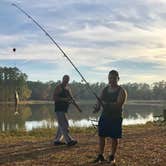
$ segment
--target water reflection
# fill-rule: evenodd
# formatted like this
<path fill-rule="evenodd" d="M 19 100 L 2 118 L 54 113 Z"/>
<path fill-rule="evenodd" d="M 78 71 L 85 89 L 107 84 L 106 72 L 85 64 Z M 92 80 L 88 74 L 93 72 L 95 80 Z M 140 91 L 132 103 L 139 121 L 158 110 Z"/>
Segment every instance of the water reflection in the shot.
<path fill-rule="evenodd" d="M 17 111 L 18 113 L 16 114 L 15 106 L 11 104 L 2 104 L 4 105 L 0 105 L 0 130 L 2 131 L 6 131 L 20 129 L 25 129 L 25 122 L 32 114 L 30 107 L 26 106 L 19 106 Z M 25 111 L 22 111 L 23 110 Z"/>
<path fill-rule="evenodd" d="M 55 119 L 54 109 L 54 105 L 50 104 L 43 104 L 23 105 L 19 105 L 18 110 L 18 114 L 15 114 L 15 110 L 14 105 L 10 104 L 10 105 L 1 104 L 0 107 L 0 131 L 18 130 L 21 129 L 32 130 L 32 128 L 47 127 L 52 127 L 57 126 Z M 142 124 L 147 122 L 148 121 L 153 121 L 153 115 L 158 115 L 162 114 L 162 106 L 156 105 L 157 106 L 145 105 L 127 105 L 124 110 L 124 118 L 123 123 L 124 125 L 137 124 Z M 92 126 L 92 121 L 88 119 L 98 119 L 99 115 L 100 114 L 93 114 L 92 112 L 93 104 L 89 105 L 83 104 L 80 106 L 83 111 L 83 113 L 79 113 L 75 108 L 71 106 L 68 113 L 69 122 L 71 126 L 87 127 Z"/>
<path fill-rule="evenodd" d="M 143 117 L 138 114 L 137 117 L 137 118 L 132 117 L 128 118 L 124 118 L 123 121 L 123 125 L 127 125 L 140 124 L 144 124 L 148 122 L 153 122 L 154 118 L 152 113 L 147 116 L 148 117 Z M 55 127 L 57 126 L 57 122 L 53 121 L 48 121 L 44 120 L 42 121 L 27 121 L 25 124 L 27 130 L 31 130 L 35 128 L 40 128 L 47 127 L 52 128 L 50 127 Z M 75 120 L 69 119 L 69 125 L 73 127 L 89 127 L 95 125 L 97 125 L 97 119 L 95 119 L 95 121 L 90 120 L 90 119 L 94 119 L 95 118 L 91 118 L 87 119 Z"/>

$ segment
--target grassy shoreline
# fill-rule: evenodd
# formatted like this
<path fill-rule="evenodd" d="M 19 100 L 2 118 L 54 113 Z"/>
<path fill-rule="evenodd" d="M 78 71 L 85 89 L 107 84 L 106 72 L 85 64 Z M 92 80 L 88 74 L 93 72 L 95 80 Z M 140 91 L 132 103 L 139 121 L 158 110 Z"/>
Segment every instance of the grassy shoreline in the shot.
<path fill-rule="evenodd" d="M 78 140 L 78 144 L 72 147 L 68 147 L 65 145 L 58 147 L 53 145 L 53 141 L 55 132 L 55 128 L 51 129 L 35 129 L 31 131 L 18 131 L 4 132 L 0 133 L 0 164 L 9 166 L 18 165 L 28 166 L 31 165 L 44 165 L 67 166 L 85 166 L 102 165 L 100 164 L 92 164 L 93 159 L 97 155 L 98 147 L 98 139 L 97 135 L 98 134 L 94 135 L 95 130 L 92 128 L 78 128 L 74 127 L 76 128 L 71 128 L 71 133 L 74 138 Z M 143 125 L 123 126 L 123 137 L 120 142 L 117 152 L 117 166 L 121 165 L 126 166 L 163 166 L 166 162 L 165 154 L 166 148 L 165 139 L 166 141 L 166 125 L 150 123 L 145 124 L 147 125 Z M 105 157 L 107 158 L 111 149 L 108 138 L 106 142 Z M 101 164 L 106 166 L 111 164 L 105 163 Z"/>
<path fill-rule="evenodd" d="M 35 128 L 29 131 L 24 129 L 20 130 L 0 131 L 0 139 L 8 136 L 13 137 L 23 137 L 27 136 L 40 137 L 49 137 L 53 135 L 57 129 L 56 127 L 49 128 L 45 127 L 41 128 Z M 150 127 L 165 127 L 166 129 L 166 122 L 148 122 L 145 124 L 128 125 L 124 125 L 123 127 L 123 131 L 128 130 L 132 131 L 140 129 L 144 129 L 145 130 Z M 74 126 L 70 127 L 70 132 L 73 134 L 91 134 L 97 131 L 97 129 L 92 126 L 90 127 L 72 127 Z"/>

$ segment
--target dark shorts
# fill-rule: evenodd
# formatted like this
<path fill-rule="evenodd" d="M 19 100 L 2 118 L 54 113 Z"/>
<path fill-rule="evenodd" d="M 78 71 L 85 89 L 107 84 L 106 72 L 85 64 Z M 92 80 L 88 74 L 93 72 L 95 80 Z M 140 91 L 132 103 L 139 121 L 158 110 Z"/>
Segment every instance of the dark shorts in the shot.
<path fill-rule="evenodd" d="M 101 137 L 106 137 L 117 138 L 121 138 L 122 136 L 122 118 L 114 119 L 107 117 L 105 117 L 101 116 L 99 120 L 98 127 L 98 135 Z"/>

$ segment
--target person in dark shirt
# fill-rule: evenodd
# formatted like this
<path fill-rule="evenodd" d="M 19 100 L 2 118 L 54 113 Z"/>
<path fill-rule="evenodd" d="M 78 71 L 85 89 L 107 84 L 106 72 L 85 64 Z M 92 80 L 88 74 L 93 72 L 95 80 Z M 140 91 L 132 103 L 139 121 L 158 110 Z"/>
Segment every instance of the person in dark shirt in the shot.
<path fill-rule="evenodd" d="M 63 136 L 67 145 L 71 146 L 77 144 L 77 141 L 72 138 L 69 133 L 69 124 L 66 115 L 67 112 L 70 104 L 71 102 L 71 97 L 69 96 L 72 96 L 71 91 L 71 90 L 68 84 L 70 79 L 71 78 L 67 75 L 64 75 L 62 81 L 59 85 L 56 86 L 53 97 L 55 105 L 55 111 L 58 124 L 58 127 L 54 142 L 54 145 L 57 145 L 66 144 L 62 142 L 61 141 L 63 138 Z"/>
<path fill-rule="evenodd" d="M 99 153 L 97 157 L 94 161 L 95 162 L 100 162 L 105 161 L 103 154 L 104 152 L 105 142 L 105 138 L 107 137 L 111 138 L 111 152 L 109 156 L 109 162 L 114 163 L 115 163 L 115 156 L 118 144 L 118 139 L 122 137 L 122 109 L 127 97 L 127 93 L 126 92 L 122 87 L 118 85 L 119 77 L 119 73 L 115 70 L 113 70 L 109 72 L 108 78 L 109 84 L 103 90 L 100 97 L 103 107 L 103 109 L 101 115 L 99 119 L 98 125 L 99 145 Z M 94 112 L 98 112 L 99 111 L 101 107 L 101 103 L 99 102 L 98 101 L 94 108 Z"/>

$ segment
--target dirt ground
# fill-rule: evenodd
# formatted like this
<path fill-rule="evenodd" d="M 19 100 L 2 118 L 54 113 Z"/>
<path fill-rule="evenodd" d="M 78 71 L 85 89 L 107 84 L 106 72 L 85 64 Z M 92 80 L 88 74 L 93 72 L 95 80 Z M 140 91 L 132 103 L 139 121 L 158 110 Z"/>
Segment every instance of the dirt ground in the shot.
<path fill-rule="evenodd" d="M 110 163 L 101 163 L 93 164 L 92 162 L 97 154 L 98 144 L 98 139 L 97 135 L 94 136 L 93 132 L 89 133 L 83 132 L 75 132 L 71 134 L 80 142 L 76 145 L 71 147 L 64 145 L 58 146 L 54 146 L 52 141 L 53 137 L 47 136 L 49 137 L 27 136 L 22 135 L 16 136 L 10 136 L 0 135 L 0 165 L 6 165 L 11 166 L 20 165 L 18 166 L 30 165 L 69 166 L 85 166 L 110 165 Z M 116 166 L 165 166 L 166 160 L 166 125 L 154 125 L 150 124 L 148 125 L 132 126 L 124 127 L 123 132 L 123 137 L 120 141 L 117 153 L 116 160 Z M 108 138 L 107 140 L 105 152 L 105 158 L 107 158 L 109 154 L 110 150 L 110 141 Z"/>

